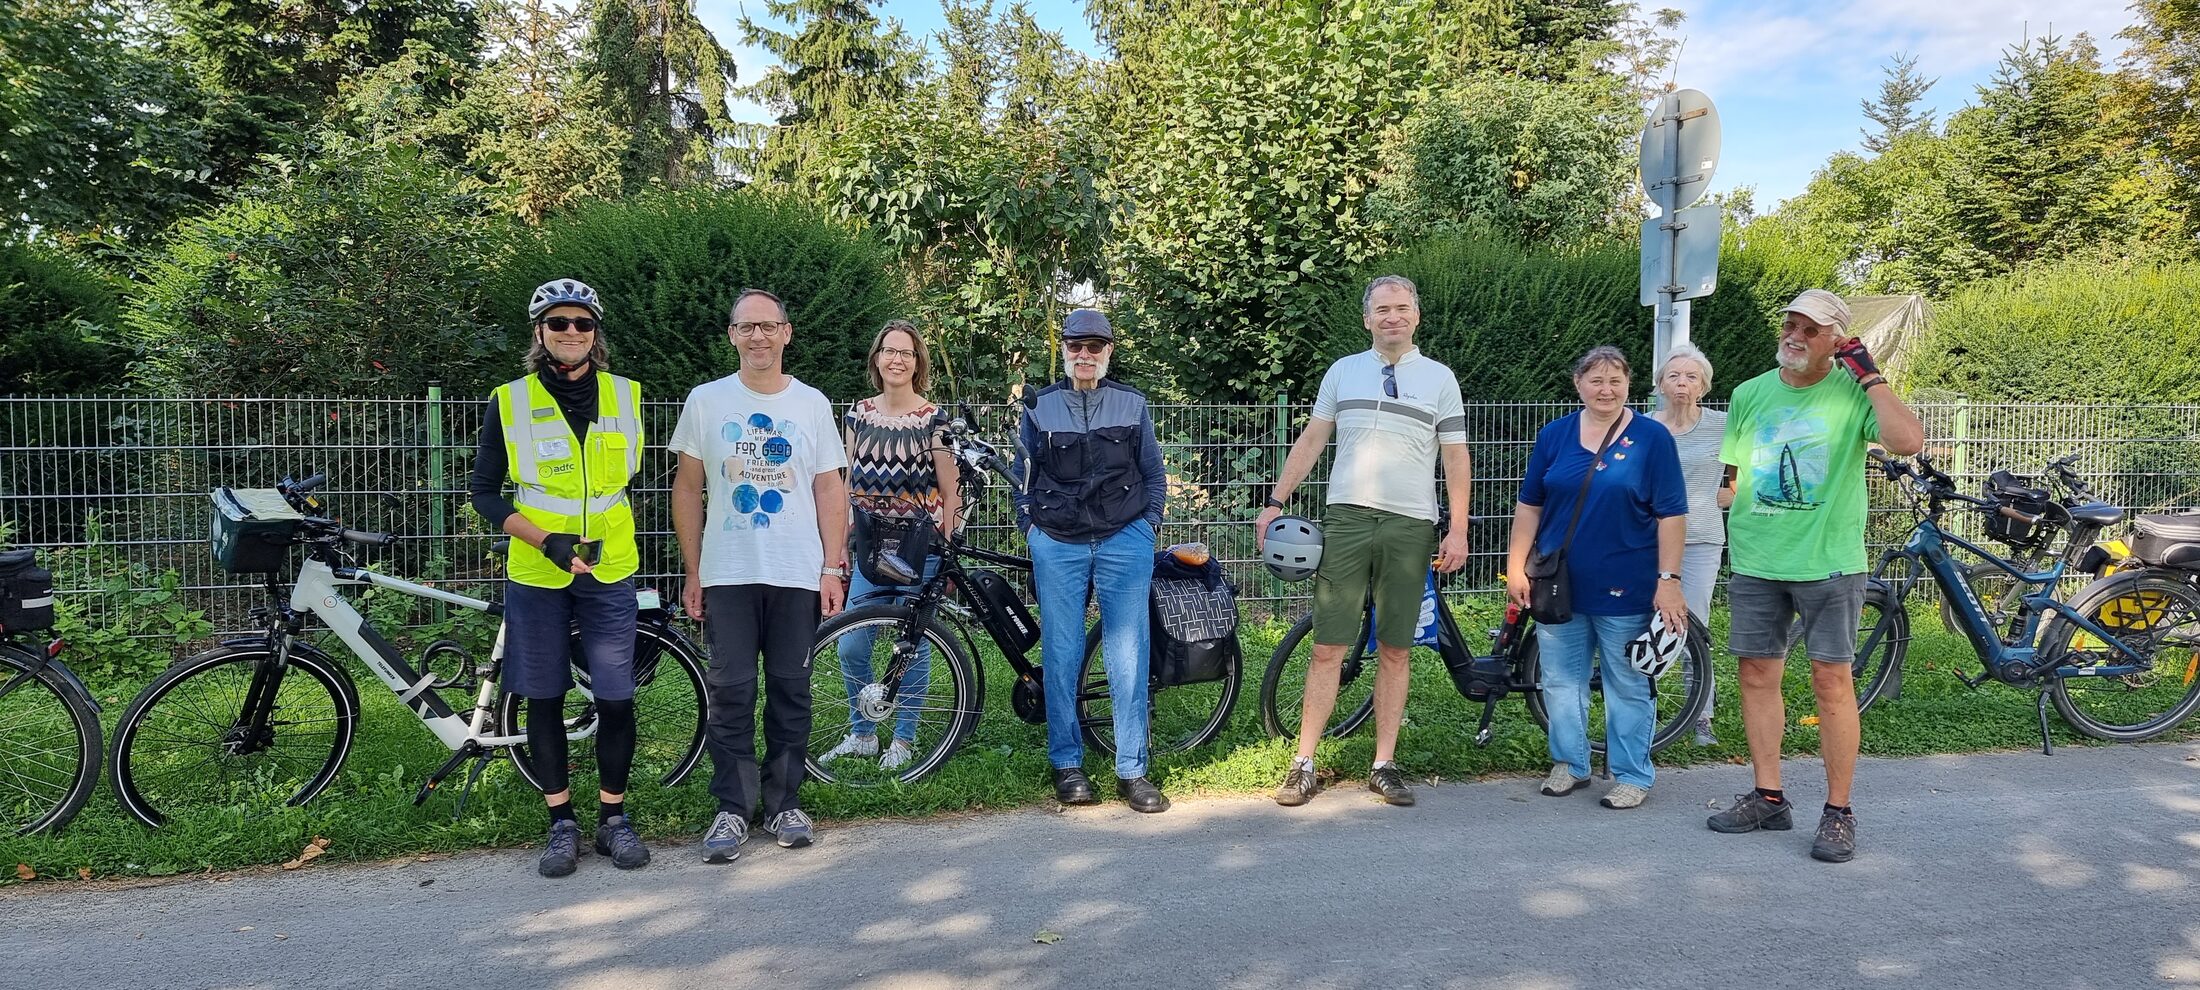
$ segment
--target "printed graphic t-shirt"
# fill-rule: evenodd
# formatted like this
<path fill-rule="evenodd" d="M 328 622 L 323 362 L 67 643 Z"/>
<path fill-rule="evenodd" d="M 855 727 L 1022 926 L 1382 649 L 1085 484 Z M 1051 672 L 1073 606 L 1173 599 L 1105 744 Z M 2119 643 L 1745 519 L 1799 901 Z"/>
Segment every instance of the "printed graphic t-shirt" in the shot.
<path fill-rule="evenodd" d="M 1771 580 L 1812 581 L 1866 570 L 1864 529 L 1868 507 L 1865 444 L 1879 439 L 1879 424 L 1868 397 L 1851 376 L 1837 368 L 1808 389 L 1786 385 L 1776 368 L 1740 385 L 1732 395 L 1720 460 L 1737 468 L 1737 489 L 1726 527 L 1733 572 Z"/>
<path fill-rule="evenodd" d="M 700 459 L 707 473 L 706 513 L 699 571 L 704 586 L 760 584 L 817 591 L 824 557 L 812 484 L 816 475 L 848 466 L 847 456 L 829 402 L 821 392 L 790 377 L 788 387 L 775 394 L 761 394 L 747 388 L 735 374 L 697 387 L 689 393 L 667 448 Z"/>

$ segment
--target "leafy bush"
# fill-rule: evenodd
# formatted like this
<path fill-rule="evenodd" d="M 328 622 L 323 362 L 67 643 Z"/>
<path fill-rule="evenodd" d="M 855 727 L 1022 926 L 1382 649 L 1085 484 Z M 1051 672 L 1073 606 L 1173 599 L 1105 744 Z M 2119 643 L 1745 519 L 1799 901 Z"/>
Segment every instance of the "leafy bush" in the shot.
<path fill-rule="evenodd" d="M 483 195 L 415 148 L 359 145 L 338 139 L 301 167 L 274 169 L 251 192 L 204 217 L 179 224 L 164 255 L 149 265 L 143 285 L 128 301 L 123 320 L 146 355 L 138 370 L 145 385 L 164 394 L 291 395 L 418 395 L 432 380 L 465 390 L 485 388 L 508 363 L 504 341 L 486 317 L 484 289 L 504 223 L 489 214 Z"/>
<path fill-rule="evenodd" d="M 555 277 L 579 277 L 597 290 L 605 306 L 606 339 L 616 371 L 643 382 L 646 396 L 676 400 L 697 384 L 733 373 L 739 364 L 725 332 L 730 305 L 742 287 L 766 288 L 786 299 L 796 331 L 786 354 L 786 370 L 840 402 L 871 394 L 863 362 L 877 327 L 901 312 L 886 250 L 870 237 L 853 233 L 799 201 L 748 192 L 689 190 L 586 205 L 527 234 L 493 284 L 491 295 L 511 355 L 523 354 L 530 332 L 523 306 L 536 286 Z M 516 359 L 503 370 L 517 372 Z"/>
<path fill-rule="evenodd" d="M 1905 387 L 1948 389 L 1976 400 L 2060 403 L 2200 403 L 2200 351 L 2191 346 L 2191 327 L 2200 322 L 2200 263 L 2155 264 L 2066 260 L 1967 286 L 1936 305 L 1933 326 L 1916 350 Z"/>
<path fill-rule="evenodd" d="M 100 337 L 102 330 L 113 323 L 120 303 L 118 287 L 103 275 L 65 255 L 35 244 L 0 243 L 0 312 L 5 312 L 10 325 L 0 336 L 0 395 L 90 393 L 110 390 L 122 382 L 129 357 L 128 350 Z"/>

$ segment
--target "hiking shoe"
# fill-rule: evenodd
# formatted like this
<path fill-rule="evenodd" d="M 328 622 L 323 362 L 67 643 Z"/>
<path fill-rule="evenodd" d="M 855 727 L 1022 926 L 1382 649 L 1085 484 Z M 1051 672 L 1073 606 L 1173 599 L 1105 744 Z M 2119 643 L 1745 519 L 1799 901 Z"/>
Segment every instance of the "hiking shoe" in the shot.
<path fill-rule="evenodd" d="M 1539 789 L 1543 795 L 1556 797 L 1569 795 L 1575 791 L 1588 786 L 1591 781 L 1587 778 L 1574 776 L 1567 764 L 1557 763 L 1552 766 L 1545 780 Z"/>
<path fill-rule="evenodd" d="M 1694 728 L 1694 744 L 1699 747 L 1709 747 L 1717 745 L 1718 741 L 1712 727 L 1711 719 L 1705 718 L 1696 720 Z"/>
<path fill-rule="evenodd" d="M 783 848 L 796 848 L 809 846 L 813 840 L 814 828 L 811 819 L 799 809 L 789 809 L 767 820 L 761 827 L 764 832 L 776 836 L 778 845 Z"/>
<path fill-rule="evenodd" d="M 747 837 L 748 825 L 743 816 L 732 812 L 721 811 L 715 816 L 712 826 L 702 841 L 701 846 L 704 863 L 727 863 L 739 858 L 739 847 Z"/>
<path fill-rule="evenodd" d="M 1295 758 L 1281 785 L 1275 793 L 1274 798 L 1279 805 L 1290 807 L 1306 804 L 1320 789 L 1312 761 Z"/>
<path fill-rule="evenodd" d="M 1811 852 L 1812 858 L 1822 861 L 1838 863 L 1851 861 L 1855 853 L 1856 820 L 1853 813 L 1845 813 L 1828 808 L 1824 812 L 1819 823 Z"/>
<path fill-rule="evenodd" d="M 633 869 L 648 865 L 652 856 L 624 814 L 602 821 L 596 830 L 593 843 L 596 853 L 610 857 L 614 866 L 620 869 Z"/>
<path fill-rule="evenodd" d="M 1368 784 L 1369 790 L 1381 796 L 1384 803 L 1396 806 L 1412 806 L 1415 802 L 1415 796 L 1406 783 L 1401 771 L 1394 765 L 1372 768 Z"/>
<path fill-rule="evenodd" d="M 1623 810 L 1639 807 L 1646 801 L 1649 794 L 1648 789 L 1624 782 L 1614 785 L 1598 802 L 1604 807 Z"/>
<path fill-rule="evenodd" d="M 876 735 L 859 735 L 851 733 L 845 736 L 839 744 L 818 757 L 818 763 L 822 766 L 844 756 L 857 756 L 868 757 L 878 755 L 880 747 Z"/>
<path fill-rule="evenodd" d="M 1707 823 L 1711 829 L 1722 833 L 1735 834 L 1761 830 L 1789 830 L 1793 828 L 1790 802 L 1785 801 L 1774 803 L 1754 790 L 1737 796 L 1735 803 L 1726 810 L 1710 816 Z"/>
<path fill-rule="evenodd" d="M 552 823 L 549 830 L 546 845 L 538 863 L 538 871 L 542 876 L 551 878 L 567 876 L 576 871 L 579 853 L 579 827 L 577 822 L 569 820 L 560 820 Z"/>
<path fill-rule="evenodd" d="M 913 746 L 909 741 L 895 738 L 881 757 L 879 766 L 883 770 L 896 770 L 910 763 L 914 759 Z"/>

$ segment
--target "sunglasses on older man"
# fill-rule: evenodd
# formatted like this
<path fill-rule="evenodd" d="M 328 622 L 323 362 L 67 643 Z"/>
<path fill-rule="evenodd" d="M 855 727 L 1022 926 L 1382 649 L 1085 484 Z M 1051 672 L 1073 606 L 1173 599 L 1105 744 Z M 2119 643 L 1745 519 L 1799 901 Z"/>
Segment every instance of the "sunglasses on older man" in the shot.
<path fill-rule="evenodd" d="M 1108 341 L 1097 338 L 1077 338 L 1064 341 L 1064 348 L 1072 353 L 1097 355 L 1106 350 L 1109 345 Z"/>

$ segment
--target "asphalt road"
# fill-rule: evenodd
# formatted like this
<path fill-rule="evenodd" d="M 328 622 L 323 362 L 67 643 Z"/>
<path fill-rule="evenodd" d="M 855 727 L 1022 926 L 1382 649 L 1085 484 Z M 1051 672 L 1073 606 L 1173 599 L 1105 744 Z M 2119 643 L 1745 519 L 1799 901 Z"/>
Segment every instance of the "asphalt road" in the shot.
<path fill-rule="evenodd" d="M 1533 990 L 1650 987 L 2136 988 L 2200 983 L 2200 745 L 2166 745 L 1864 762 L 1859 785 L 1860 857 L 1842 866 L 1808 860 L 1809 822 L 1791 832 L 1725 836 L 1704 829 L 1702 817 L 1748 783 L 1740 766 L 1667 771 L 1644 809 L 1617 813 L 1595 805 L 1598 786 L 1564 799 L 1541 798 L 1524 779 L 1422 788 L 1417 808 L 1385 808 L 1362 789 L 1331 789 L 1300 810 L 1253 799 L 1184 800 L 1163 816 L 1138 816 L 1119 806 L 824 828 L 819 846 L 792 851 L 754 844 L 731 866 L 703 866 L 688 846 L 661 845 L 652 867 L 625 874 L 590 856 L 574 878 L 541 881 L 529 850 L 134 886 L 33 885 L 0 892 L 0 988 L 525 987 L 618 990 L 685 987 L 1443 987 Z M 1790 794 L 1813 813 L 1823 793 L 1818 765 L 1799 761 L 1787 769 Z"/>

